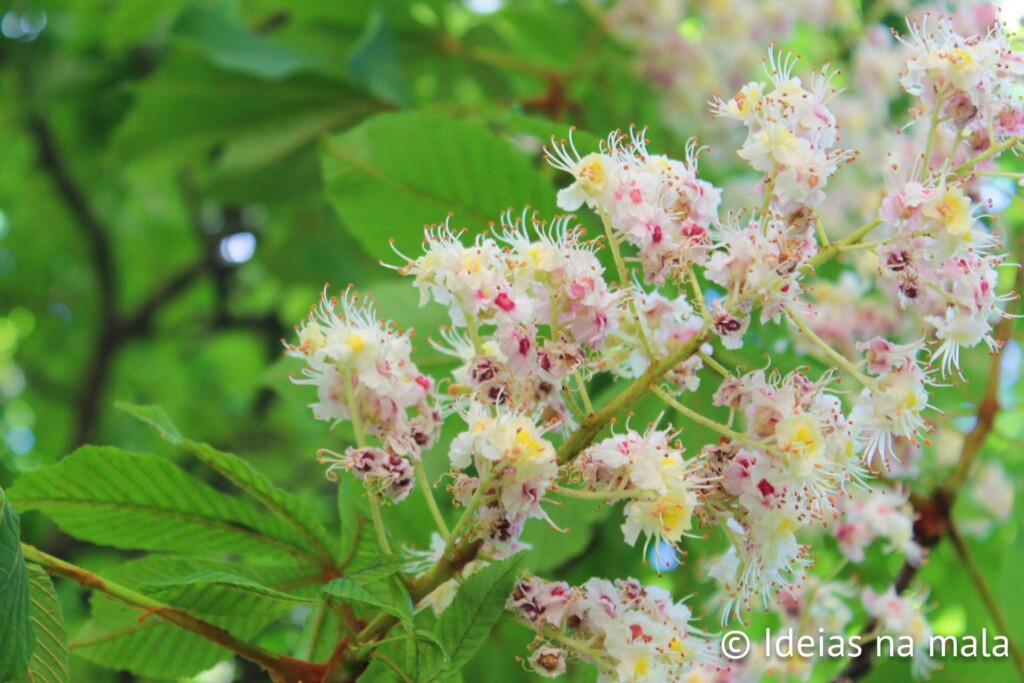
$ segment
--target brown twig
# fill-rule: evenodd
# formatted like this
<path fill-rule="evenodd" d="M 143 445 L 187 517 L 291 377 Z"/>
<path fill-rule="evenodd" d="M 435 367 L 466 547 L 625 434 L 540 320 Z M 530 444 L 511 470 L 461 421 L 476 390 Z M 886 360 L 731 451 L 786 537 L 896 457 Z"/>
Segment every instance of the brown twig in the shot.
<path fill-rule="evenodd" d="M 992 593 L 981 571 L 975 563 L 962 537 L 954 524 L 950 521 L 947 534 L 965 569 L 975 586 L 988 610 L 994 624 L 998 631 L 1007 638 L 1009 652 L 1022 678 L 1024 678 L 1024 655 L 1017 644 L 1010 636 L 1009 626 L 995 597 Z"/>
<path fill-rule="evenodd" d="M 120 289 L 113 246 L 107 229 L 74 179 L 52 130 L 41 114 L 31 111 L 27 116 L 26 126 L 35 145 L 39 164 L 51 179 L 57 193 L 67 207 L 86 242 L 98 286 L 97 298 L 99 307 L 98 332 L 84 378 L 78 393 L 78 412 L 72 438 L 72 447 L 83 445 L 91 438 L 98 418 L 114 357 L 125 344 L 150 330 L 153 319 L 160 310 L 182 293 L 200 276 L 209 270 L 211 259 L 207 256 L 171 278 L 142 304 L 134 314 L 123 317 L 118 312 Z"/>

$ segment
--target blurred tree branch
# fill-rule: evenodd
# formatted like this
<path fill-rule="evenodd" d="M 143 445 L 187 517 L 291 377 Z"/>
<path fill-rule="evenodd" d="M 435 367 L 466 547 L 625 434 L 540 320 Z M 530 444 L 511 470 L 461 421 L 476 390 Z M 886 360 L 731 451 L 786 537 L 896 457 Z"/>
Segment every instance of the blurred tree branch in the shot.
<path fill-rule="evenodd" d="M 109 231 L 90 204 L 84 192 L 74 179 L 52 128 L 37 110 L 27 114 L 26 126 L 35 146 L 39 165 L 50 178 L 58 195 L 67 207 L 87 244 L 91 265 L 97 279 L 99 314 L 97 335 L 76 398 L 77 411 L 70 444 L 71 449 L 81 446 L 94 437 L 113 363 L 118 353 L 130 342 L 153 333 L 154 322 L 159 313 L 203 277 L 211 277 L 216 295 L 214 315 L 209 325 L 210 329 L 245 329 L 260 333 L 267 342 L 267 348 L 275 350 L 284 330 L 274 314 L 236 316 L 230 312 L 229 267 L 216 258 L 218 240 L 201 230 L 200 196 L 196 188 L 184 178 L 182 184 L 183 193 L 200 245 L 201 254 L 197 260 L 163 282 L 131 313 L 121 313 L 118 308 L 120 287 L 114 250 Z M 223 210 L 229 223 L 238 211 L 228 207 Z M 257 406 L 265 406 L 269 399 L 265 392 L 257 400 Z"/>

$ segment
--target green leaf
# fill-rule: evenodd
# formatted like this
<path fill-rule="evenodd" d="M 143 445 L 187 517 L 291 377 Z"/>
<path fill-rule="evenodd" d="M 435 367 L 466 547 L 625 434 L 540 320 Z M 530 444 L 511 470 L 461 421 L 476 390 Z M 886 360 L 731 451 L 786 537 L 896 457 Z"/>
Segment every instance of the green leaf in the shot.
<path fill-rule="evenodd" d="M 101 666 L 117 670 L 126 670 L 137 675 L 163 679 L 171 679 L 193 676 L 232 656 L 231 652 L 198 635 L 174 626 L 154 615 L 140 619 L 140 612 L 111 601 L 100 595 L 94 595 L 92 602 L 92 617 L 70 643 L 73 654 Z M 227 617 L 208 620 L 243 638 L 253 637 L 263 626 L 265 622 L 249 618 Z"/>
<path fill-rule="evenodd" d="M 131 156 L 167 154 L 174 158 L 183 158 L 203 152 L 217 144 L 225 145 L 220 151 L 219 172 L 227 174 L 253 171 L 285 158 L 311 143 L 324 132 L 341 129 L 380 109 L 380 104 L 338 80 L 312 74 L 295 75 L 273 83 L 240 73 L 220 69 L 198 56 L 178 53 L 164 62 L 158 71 L 137 86 L 135 103 L 116 134 L 116 143 L 121 152 Z"/>
<path fill-rule="evenodd" d="M 374 560 L 346 573 L 347 576 L 358 583 L 363 584 L 395 575 L 403 570 L 409 563 L 409 559 L 398 555 L 384 556 L 379 554 Z"/>
<path fill-rule="evenodd" d="M 256 499 L 277 515 L 296 532 L 325 559 L 330 560 L 335 542 L 328 533 L 323 524 L 305 504 L 291 493 L 279 488 L 248 462 L 233 454 L 220 451 L 204 443 L 187 440 L 181 445 L 184 449 Z"/>
<path fill-rule="evenodd" d="M 10 500 L 26 510 L 38 510 L 49 516 L 68 533 L 80 539 L 119 548 L 161 551 L 203 552 L 309 556 L 308 546 L 287 526 L 212 488 L 163 458 L 106 447 L 83 447 L 57 464 L 23 474 L 9 493 Z"/>
<path fill-rule="evenodd" d="M 515 135 L 526 135 L 531 137 L 541 144 L 550 144 L 552 136 L 558 141 L 568 139 L 571 127 L 564 123 L 558 123 L 542 117 L 511 112 L 498 117 L 495 123 L 505 133 Z M 578 129 L 571 129 L 572 139 L 575 146 L 582 155 L 600 150 L 601 138 L 589 132 Z M 567 175 L 563 180 L 567 182 L 572 179 Z"/>
<path fill-rule="evenodd" d="M 358 607 L 368 607 L 388 613 L 400 619 L 405 627 L 411 630 L 412 620 L 412 603 L 407 591 L 393 578 L 361 585 L 348 576 L 330 581 L 324 587 L 321 593 L 329 599 Z"/>
<path fill-rule="evenodd" d="M 338 511 L 341 524 L 341 540 L 342 554 L 339 565 L 349 573 L 376 565 L 382 560 L 377 540 L 370 519 L 363 491 L 350 474 L 342 474 L 339 479 L 338 487 Z"/>
<path fill-rule="evenodd" d="M 108 578 L 124 585 L 137 586 L 140 592 L 150 594 L 150 587 L 157 590 L 162 586 L 176 582 L 185 577 L 200 575 L 226 575 L 307 599 L 312 599 L 317 596 L 322 584 L 319 568 L 308 565 L 302 565 L 286 560 L 279 564 L 263 564 L 250 561 L 240 562 L 219 561 L 208 558 L 160 554 L 150 555 L 123 563 L 105 573 Z"/>
<path fill-rule="evenodd" d="M 297 605 L 316 605 L 319 601 L 281 592 L 248 579 L 224 572 L 207 571 L 160 583 L 152 583 L 141 586 L 141 591 L 173 606 L 202 614 L 236 616 L 263 614 L 275 616 Z"/>
<path fill-rule="evenodd" d="M 444 643 L 439 635 L 430 630 L 424 629 L 416 629 L 412 634 L 416 639 L 433 645 L 441 655 L 446 665 L 451 661 L 447 651 Z"/>
<path fill-rule="evenodd" d="M 92 599 L 92 616 L 71 643 L 73 653 L 104 667 L 131 671 L 138 675 L 168 679 L 194 675 L 232 656 L 230 652 L 197 635 L 174 626 L 154 615 L 148 615 L 95 595 Z M 228 574 L 281 591 L 285 590 L 310 599 L 315 597 L 320 586 L 317 571 L 293 564 L 265 565 L 252 562 L 232 563 L 192 557 L 151 555 L 123 563 L 104 572 L 107 578 L 123 585 L 137 586 L 140 592 L 150 595 L 162 585 L 170 584 L 186 576 L 202 574 Z M 242 638 L 250 638 L 278 619 L 279 613 L 258 612 L 247 616 L 204 615 L 204 619 L 221 627 Z"/>
<path fill-rule="evenodd" d="M 157 428 L 163 437 L 173 444 L 179 445 L 206 465 L 220 474 L 264 505 L 300 534 L 319 555 L 329 561 L 332 556 L 333 540 L 322 523 L 308 507 L 292 494 L 274 485 L 270 480 L 247 461 L 233 454 L 220 451 L 207 444 L 184 439 L 163 410 L 154 406 L 137 406 L 129 404 L 118 404 L 119 408 Z"/>
<path fill-rule="evenodd" d="M 322 158 L 326 195 L 353 236 L 360 240 L 370 254 L 392 262 L 400 260 L 390 249 L 386 237 L 394 237 L 396 248 L 411 256 L 421 248 L 424 225 L 444 221 L 449 212 L 454 213 L 453 227 L 470 223 L 480 228 L 498 219 L 505 210 L 521 211 L 528 204 L 548 216 L 554 211 L 552 188 L 526 157 L 509 142 L 477 124 L 434 113 L 410 112 L 378 115 L 347 132 L 328 138 Z"/>
<path fill-rule="evenodd" d="M 347 63 L 348 70 L 357 82 L 379 97 L 406 107 L 410 102 L 411 96 L 401 65 L 395 37 L 384 12 L 378 8 L 368 19 L 361 41 L 354 49 Z"/>
<path fill-rule="evenodd" d="M 151 406 L 137 405 L 118 401 L 114 406 L 122 411 L 155 428 L 163 439 L 174 445 L 181 445 L 184 439 L 165 411 L 157 406 Z"/>
<path fill-rule="evenodd" d="M 0 681 L 21 677 L 28 668 L 35 638 L 30 615 L 29 577 L 20 543 L 20 522 L 17 512 L 8 504 L 4 491 L 0 488 Z"/>
<path fill-rule="evenodd" d="M 323 588 L 322 592 L 326 597 L 346 604 L 357 605 L 366 605 L 381 609 L 390 609 L 389 605 L 379 600 L 352 579 L 345 577 L 329 581 Z"/>
<path fill-rule="evenodd" d="M 175 36 L 198 49 L 211 61 L 221 67 L 234 70 L 265 79 L 277 80 L 301 71 L 323 66 L 319 59 L 298 51 L 291 47 L 279 44 L 250 31 L 229 16 L 226 3 L 212 6 L 193 4 L 182 13 L 174 29 Z"/>
<path fill-rule="evenodd" d="M 310 612 L 303 627 L 296 656 L 307 661 L 324 662 L 330 658 L 337 643 L 343 636 L 343 628 L 340 618 L 325 602 Z"/>
<path fill-rule="evenodd" d="M 469 661 L 484 642 L 502 614 L 508 597 L 511 592 L 522 557 L 522 554 L 504 561 L 492 564 L 467 578 L 458 591 L 452 604 L 442 615 L 438 623 L 438 632 L 450 659 L 444 670 L 458 671 Z M 435 672 L 429 678 L 421 676 L 420 680 L 434 680 L 439 672 Z"/>
<path fill-rule="evenodd" d="M 26 674 L 20 679 L 20 683 L 66 683 L 69 679 L 68 644 L 61 605 L 49 576 L 41 566 L 28 563 L 29 593 L 31 608 L 31 619 L 36 637 L 35 647 Z"/>

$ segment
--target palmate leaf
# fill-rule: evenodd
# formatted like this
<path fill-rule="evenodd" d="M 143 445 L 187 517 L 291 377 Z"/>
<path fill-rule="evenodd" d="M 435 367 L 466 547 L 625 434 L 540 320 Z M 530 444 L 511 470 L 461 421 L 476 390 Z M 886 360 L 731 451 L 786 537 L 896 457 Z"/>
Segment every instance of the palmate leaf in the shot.
<path fill-rule="evenodd" d="M 30 612 L 36 641 L 27 671 L 19 680 L 19 683 L 65 683 L 69 681 L 68 644 L 61 605 L 49 576 L 42 567 L 31 563 L 27 565 L 29 581 Z"/>
<path fill-rule="evenodd" d="M 340 565 L 348 575 L 365 570 L 374 570 L 383 567 L 381 575 L 397 572 L 400 567 L 393 567 L 397 560 L 382 557 L 376 537 L 370 521 L 364 491 L 351 474 L 343 473 L 338 481 L 338 510 L 341 523 L 341 549 Z"/>
<path fill-rule="evenodd" d="M 206 615 L 244 616 L 249 615 L 260 615 L 277 616 L 287 610 L 299 605 L 317 605 L 318 601 L 282 592 L 230 573 L 215 571 L 206 571 L 163 582 L 146 584 L 140 587 L 141 591 L 171 605 Z"/>
<path fill-rule="evenodd" d="M 165 622 L 156 615 L 145 615 L 139 611 L 110 601 L 100 595 L 92 599 L 92 616 L 71 643 L 73 653 L 103 667 L 164 679 L 195 675 L 232 656 L 230 652 L 196 635 Z M 274 592 L 282 591 L 312 600 L 321 586 L 316 570 L 291 564 L 269 565 L 221 562 L 202 558 L 167 556 L 149 556 L 124 563 L 107 574 L 107 578 L 126 585 L 137 586 L 139 591 L 198 614 L 202 618 L 244 638 L 252 637 L 281 617 L 281 610 L 261 610 L 244 616 L 202 613 L 199 609 L 210 595 L 172 595 L 169 586 L 180 581 L 181 577 L 231 575 Z M 217 610 L 217 602 L 212 602 L 212 609 Z M 195 596 L 196 602 L 186 605 Z"/>
<path fill-rule="evenodd" d="M 473 656 L 482 645 L 501 616 L 515 580 L 523 556 L 521 554 L 510 559 L 492 564 L 467 578 L 460 587 L 453 602 L 442 615 L 438 623 L 438 633 L 449 658 L 448 663 L 430 661 L 435 656 L 427 655 L 427 661 L 433 668 L 418 668 L 417 681 L 443 681 L 448 673 L 459 671 Z"/>
<path fill-rule="evenodd" d="M 193 3 L 179 16 L 173 31 L 175 37 L 200 51 L 211 61 L 224 68 L 271 80 L 276 80 L 304 71 L 323 66 L 322 61 L 316 57 L 299 51 L 292 47 L 277 43 L 257 33 L 251 31 L 230 17 L 225 4 L 208 6 Z"/>
<path fill-rule="evenodd" d="M 4 491 L 0 488 L 0 682 L 22 676 L 28 667 L 34 641 L 33 629 L 30 616 L 30 597 L 28 573 L 20 545 L 20 521 L 18 515 L 7 501 Z"/>
<path fill-rule="evenodd" d="M 92 617 L 72 640 L 70 646 L 74 654 L 98 665 L 115 670 L 125 670 L 137 675 L 163 679 L 171 679 L 195 675 L 232 656 L 231 652 L 195 634 L 172 625 L 155 615 L 143 616 L 139 611 L 111 601 L 101 595 L 92 597 Z M 262 619 L 239 617 L 207 619 L 240 637 L 249 638 L 259 632 L 267 623 Z"/>
<path fill-rule="evenodd" d="M 164 411 L 156 406 L 140 406 L 121 403 L 118 408 L 155 427 L 167 441 L 184 449 L 209 467 L 258 500 L 290 526 L 300 535 L 325 559 L 330 560 L 335 543 L 321 522 L 309 508 L 294 495 L 276 486 L 263 474 L 245 460 L 233 454 L 220 451 L 207 444 L 189 440 L 182 437 Z"/>
<path fill-rule="evenodd" d="M 217 67 L 197 54 L 179 53 L 168 58 L 155 73 L 137 86 L 134 106 L 124 120 L 116 136 L 116 146 L 125 156 L 140 157 L 159 154 L 182 158 L 204 151 L 217 144 L 224 144 L 217 170 L 224 173 L 246 173 L 270 165 L 311 144 L 324 132 L 341 129 L 381 109 L 382 104 L 339 80 L 316 74 L 295 74 L 273 81 Z"/>
<path fill-rule="evenodd" d="M 406 629 L 412 630 L 412 603 L 407 591 L 397 579 L 391 578 L 378 580 L 362 585 L 350 578 L 346 577 L 330 581 L 323 589 L 323 595 L 328 599 L 361 608 L 369 607 L 373 610 L 383 611 L 398 618 Z"/>
<path fill-rule="evenodd" d="M 349 131 L 330 137 L 325 143 L 322 159 L 326 195 L 346 226 L 370 254 L 394 263 L 397 259 L 380 232 L 395 239 L 395 246 L 410 256 L 420 249 L 424 225 L 440 222 L 453 212 L 453 226 L 473 225 L 482 229 L 510 208 L 517 213 L 528 203 L 548 219 L 554 210 L 552 187 L 524 156 L 511 143 L 478 124 L 438 114 L 407 112 L 377 115 Z"/>
<path fill-rule="evenodd" d="M 38 510 L 49 516 L 68 533 L 80 539 L 119 548 L 163 551 L 233 553 L 275 556 L 287 555 L 309 557 L 313 552 L 308 543 L 287 525 L 211 488 L 164 458 L 106 447 L 83 447 L 57 464 L 23 474 L 9 493 L 10 500 L 25 510 Z"/>

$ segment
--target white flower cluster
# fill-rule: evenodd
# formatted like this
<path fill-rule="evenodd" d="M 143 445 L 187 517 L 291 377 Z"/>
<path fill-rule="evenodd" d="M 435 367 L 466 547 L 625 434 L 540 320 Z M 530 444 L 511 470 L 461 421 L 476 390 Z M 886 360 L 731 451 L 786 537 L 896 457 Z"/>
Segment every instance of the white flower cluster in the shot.
<path fill-rule="evenodd" d="M 700 333 L 704 323 L 703 318 L 695 312 L 685 295 L 669 298 L 658 292 L 640 294 L 636 307 L 637 315 L 635 319 L 628 309 L 617 309 L 615 331 L 609 335 L 604 357 L 615 373 L 621 377 L 637 378 L 650 367 L 651 360 L 644 346 L 644 337 L 648 340 L 656 356 L 667 356 Z M 702 366 L 701 359 L 696 355 L 671 370 L 666 378 L 682 389 L 695 392 L 699 385 L 698 371 Z M 705 345 L 703 350 L 710 353 L 710 345 Z"/>
<path fill-rule="evenodd" d="M 692 519 L 706 484 L 698 477 L 696 462 L 684 460 L 680 446 L 673 442 L 674 436 L 669 431 L 650 428 L 643 434 L 631 430 L 608 438 L 585 450 L 574 463 L 574 467 L 582 476 L 587 490 L 628 499 L 624 508 L 625 522 L 622 527 L 626 542 L 634 546 L 641 532 L 647 537 L 644 550 L 653 539 L 659 549 L 662 542 L 677 543 L 692 527 Z"/>
<path fill-rule="evenodd" d="M 886 552 L 899 552 L 910 561 L 917 563 L 923 559 L 923 549 L 915 543 L 913 536 L 913 526 L 915 514 L 906 493 L 895 489 L 875 488 L 854 491 L 843 503 L 842 517 L 833 528 L 833 532 L 844 555 L 855 563 L 864 561 L 866 548 L 876 539 L 881 538 L 887 541 Z"/>
<path fill-rule="evenodd" d="M 432 404 L 434 380 L 420 372 L 411 359 L 412 346 L 409 336 L 379 322 L 370 301 L 359 302 L 350 288 L 339 300 L 323 294 L 319 306 L 313 309 L 308 320 L 298 331 L 299 343 L 288 347 L 287 353 L 306 362 L 302 377 L 294 382 L 316 386 L 318 399 L 311 407 L 316 418 L 334 423 L 352 421 L 359 441 L 366 435 L 378 437 L 384 449 L 359 447 L 340 457 L 326 452 L 321 459 L 331 463 L 327 475 L 335 477 L 335 469 L 352 469 L 359 477 L 376 482 L 376 488 L 389 498 L 402 499 L 412 487 L 408 457 L 417 461 L 422 450 L 431 446 L 440 434 L 441 414 Z"/>
<path fill-rule="evenodd" d="M 715 403 L 745 415 L 745 431 L 733 433 L 730 441 L 706 447 L 708 478 L 718 481 L 717 489 L 706 495 L 705 506 L 709 515 L 723 524 L 732 545 L 712 571 L 724 588 L 726 605 L 724 620 L 738 615 L 742 609 L 750 609 L 752 599 L 758 595 L 767 604 L 775 590 L 802 582 L 809 561 L 808 548 L 797 539 L 797 531 L 816 525 L 838 512 L 836 503 L 845 496 L 847 484 L 860 482 L 866 474 L 855 456 L 852 428 L 844 414 L 838 397 L 825 391 L 830 377 L 814 383 L 797 371 L 784 376 L 757 371 L 744 376 L 725 379 L 714 397 Z"/>
<path fill-rule="evenodd" d="M 533 625 L 543 642 L 529 660 L 533 670 L 545 677 L 554 678 L 565 672 L 566 651 L 597 666 L 601 683 L 631 683 L 645 681 L 679 682 L 692 679 L 686 677 L 714 673 L 718 659 L 706 634 L 692 626 L 693 613 L 683 602 L 675 602 L 666 590 L 657 586 L 645 586 L 635 579 L 611 581 L 595 578 L 574 589 L 564 582 L 550 583 L 534 578 L 518 582 L 506 607 Z"/>
<path fill-rule="evenodd" d="M 924 614 L 926 596 L 921 594 L 898 595 L 891 585 L 885 592 L 880 594 L 869 588 L 865 588 L 861 596 L 862 603 L 869 616 L 876 620 L 880 633 L 896 638 L 909 637 L 913 643 L 912 670 L 916 676 L 925 676 L 937 665 L 931 658 L 931 648 L 930 643 L 933 633 L 931 626 Z"/>
<path fill-rule="evenodd" d="M 547 151 L 549 162 L 555 167 L 571 174 L 576 181 L 558 194 L 559 207 L 573 212 L 584 204 L 597 212 L 612 229 L 613 238 L 627 242 L 637 248 L 646 282 L 662 283 L 670 276 L 681 276 L 691 265 L 701 265 L 706 261 L 711 247 L 709 228 L 716 216 L 721 199 L 721 191 L 697 177 L 699 149 L 693 139 L 689 142 L 685 162 L 648 153 L 644 131 L 635 131 L 627 138 L 618 132 L 611 134 L 600 151 L 580 156 L 570 135 L 569 141 L 555 144 Z"/>
<path fill-rule="evenodd" d="M 568 419 L 562 388 L 563 380 L 587 368 L 588 353 L 603 348 L 607 335 L 614 330 L 623 296 L 609 288 L 593 242 L 585 240 L 581 228 L 573 224 L 572 216 L 558 217 L 549 225 L 525 213 L 517 219 L 506 213 L 494 237 L 479 235 L 472 245 L 464 245 L 460 236 L 446 224 L 427 228 L 424 254 L 398 269 L 401 274 L 414 276 L 424 304 L 429 299 L 448 306 L 454 328 L 443 335 L 446 343 L 435 347 L 459 359 L 463 365 L 452 375 L 456 382 L 455 393 L 470 393 L 496 403 L 530 407 L 534 414 Z M 537 326 L 547 327 L 545 336 Z"/>
<path fill-rule="evenodd" d="M 999 22 L 993 22 L 985 34 L 963 36 L 957 32 L 953 18 L 941 17 L 932 24 L 927 16 L 922 22 L 909 22 L 909 34 L 899 39 L 912 51 L 900 82 L 907 92 L 919 98 L 928 114 L 966 137 L 977 135 L 992 142 L 1024 133 L 1024 110 L 1021 105 L 1021 85 L 1024 81 L 1024 60 L 1019 53 L 1013 52 Z"/>
<path fill-rule="evenodd" d="M 870 376 L 863 379 L 864 387 L 859 395 L 851 412 L 850 421 L 855 425 L 857 442 L 861 449 L 864 462 L 871 465 L 877 457 L 884 466 L 895 453 L 894 444 L 899 438 L 915 441 L 921 432 L 930 428 L 923 414 L 930 406 L 928 387 L 933 382 L 919 362 L 917 356 L 923 346 L 920 342 L 900 346 L 879 337 L 857 346 L 865 353 L 866 368 Z"/>
<path fill-rule="evenodd" d="M 715 100 L 714 114 L 742 122 L 747 133 L 739 154 L 759 175 L 757 207 L 718 215 L 723 191 L 699 177 L 697 143 L 691 140 L 681 161 L 648 152 L 645 131 L 613 132 L 592 153 L 580 154 L 572 135 L 546 150 L 547 162 L 573 176 L 556 200 L 566 212 L 586 206 L 601 220 L 605 236 L 590 240 L 574 216 L 506 215 L 472 239 L 445 223 L 426 227 L 423 251 L 395 269 L 413 280 L 423 303 L 444 305 L 451 321 L 433 346 L 457 359 L 442 396 L 413 363 L 410 336 L 378 321 L 370 305 L 348 292 L 339 300 L 324 297 L 287 351 L 306 362 L 299 383 L 317 387 L 316 418 L 351 423 L 353 442 L 341 456 L 323 450 L 331 478 L 341 469 L 362 480 L 373 502 L 404 500 L 418 478 L 440 533 L 407 571 L 446 580 L 418 605 L 443 611 L 468 573 L 527 548 L 522 539 L 527 520 L 544 519 L 560 497 L 622 506 L 621 529 L 625 541 L 677 561 L 691 541 L 718 534 L 729 546 L 706 571 L 720 586 L 723 624 L 761 604 L 799 632 L 847 633 L 859 589 L 838 575 L 815 577 L 811 542 L 832 536 L 848 562 L 861 563 L 870 551 L 899 552 L 913 565 L 925 559 L 914 533 L 914 510 L 904 489 L 870 485 L 873 476 L 914 478 L 922 461 L 936 376 L 959 372 L 961 348 L 999 345 L 993 324 L 1009 296 L 995 293 L 1002 248 L 983 217 L 978 172 L 1020 145 L 1024 122 L 1016 91 L 1022 63 L 999 28 L 965 39 L 941 21 L 936 33 L 916 25 L 901 46 L 874 31 L 872 41 L 887 48 L 876 68 L 902 58 L 908 65 L 902 84 L 921 101 L 916 124 L 893 149 L 884 193 L 880 172 L 870 191 L 825 204 L 825 189 L 836 170 L 855 155 L 840 148 L 831 69 L 821 69 L 806 84 L 794 75 L 795 56 L 771 50 L 766 65 L 769 81 L 748 83 L 730 101 Z M 596 665 L 601 681 L 747 681 L 770 675 L 808 676 L 814 660 L 719 662 L 707 635 L 692 627 L 693 613 L 661 588 L 595 578 L 575 587 L 534 577 L 520 579 L 506 607 L 537 631 L 529 665 L 540 676 L 556 678 L 575 660 Z M 923 599 L 864 591 L 863 606 L 880 631 L 926 639 Z M 419 456 L 438 440 L 444 418 L 458 432 L 446 448 L 448 491 L 462 515 L 450 529 L 434 500 Z M 812 380 L 805 369 L 747 371 L 751 353 L 781 348 L 817 354 L 830 368 Z M 636 406 L 659 400 L 677 416 L 670 425 L 663 414 L 644 429 L 607 429 Z M 978 483 L 994 514 L 1008 515 L 1014 492 L 988 473 Z M 823 221 L 855 213 L 868 213 L 868 222 L 832 242 Z M 709 406 L 695 406 L 692 394 L 713 369 L 722 379 Z M 856 262 L 833 282 L 816 276 L 817 267 L 836 257 Z M 714 443 L 682 442 L 689 422 L 719 435 Z M 391 553 L 379 510 L 372 508 L 381 551 Z M 593 379 L 602 372 L 626 380 L 609 389 Z M 832 387 L 847 378 L 860 384 L 844 396 Z M 475 554 L 448 568 L 443 564 L 469 547 Z"/>
<path fill-rule="evenodd" d="M 776 54 L 772 48 L 764 67 L 772 85 L 756 81 L 747 84 L 728 102 L 716 97 L 712 109 L 717 116 L 735 119 L 747 126 L 747 137 L 738 154 L 756 170 L 764 174 L 763 181 L 772 197 L 787 214 L 797 210 L 801 206 L 817 207 L 825 199 L 824 188 L 841 163 L 851 160 L 854 153 L 844 150 L 834 150 L 839 138 L 835 117 L 826 105 L 837 92 L 831 85 L 832 74 L 827 66 L 812 77 L 809 90 L 792 74 L 797 58 L 794 53 Z"/>
<path fill-rule="evenodd" d="M 760 219 L 754 218 L 747 220 L 735 215 L 717 226 L 714 232 L 716 249 L 709 262 L 705 274 L 709 280 L 721 286 L 748 312 L 755 302 L 761 304 L 761 323 L 771 320 L 778 322 L 786 307 L 796 304 L 803 290 L 800 284 L 801 267 L 818 252 L 812 223 L 801 220 L 777 220 L 765 215 Z M 715 324 L 726 348 L 739 348 L 749 323 L 749 315 L 731 315 L 719 307 L 715 315 Z"/>
<path fill-rule="evenodd" d="M 933 354 L 945 376 L 958 369 L 960 349 L 973 347 L 983 341 L 991 348 L 995 347 L 991 321 L 1002 313 L 996 304 L 1010 296 L 998 297 L 995 291 L 997 268 L 1005 261 L 1005 256 L 989 253 L 998 242 L 975 216 L 976 211 L 970 199 L 958 184 L 932 178 L 927 184 L 914 181 L 906 182 L 887 196 L 883 203 L 880 216 L 892 235 L 891 240 L 878 248 L 878 268 L 883 277 L 897 283 L 900 306 L 917 308 L 929 314 L 923 319 L 935 329 L 939 343 Z"/>
<path fill-rule="evenodd" d="M 475 516 L 474 524 L 476 533 L 487 540 L 493 548 L 492 554 L 502 557 L 511 555 L 524 547 L 517 541 L 528 518 L 548 518 L 540 503 L 558 472 L 554 449 L 530 416 L 499 405 L 495 406 L 474 401 L 465 414 L 467 430 L 459 434 L 452 443 L 449 453 L 452 466 L 459 471 L 452 488 L 456 500 Z M 472 463 L 476 477 L 463 473 Z"/>

